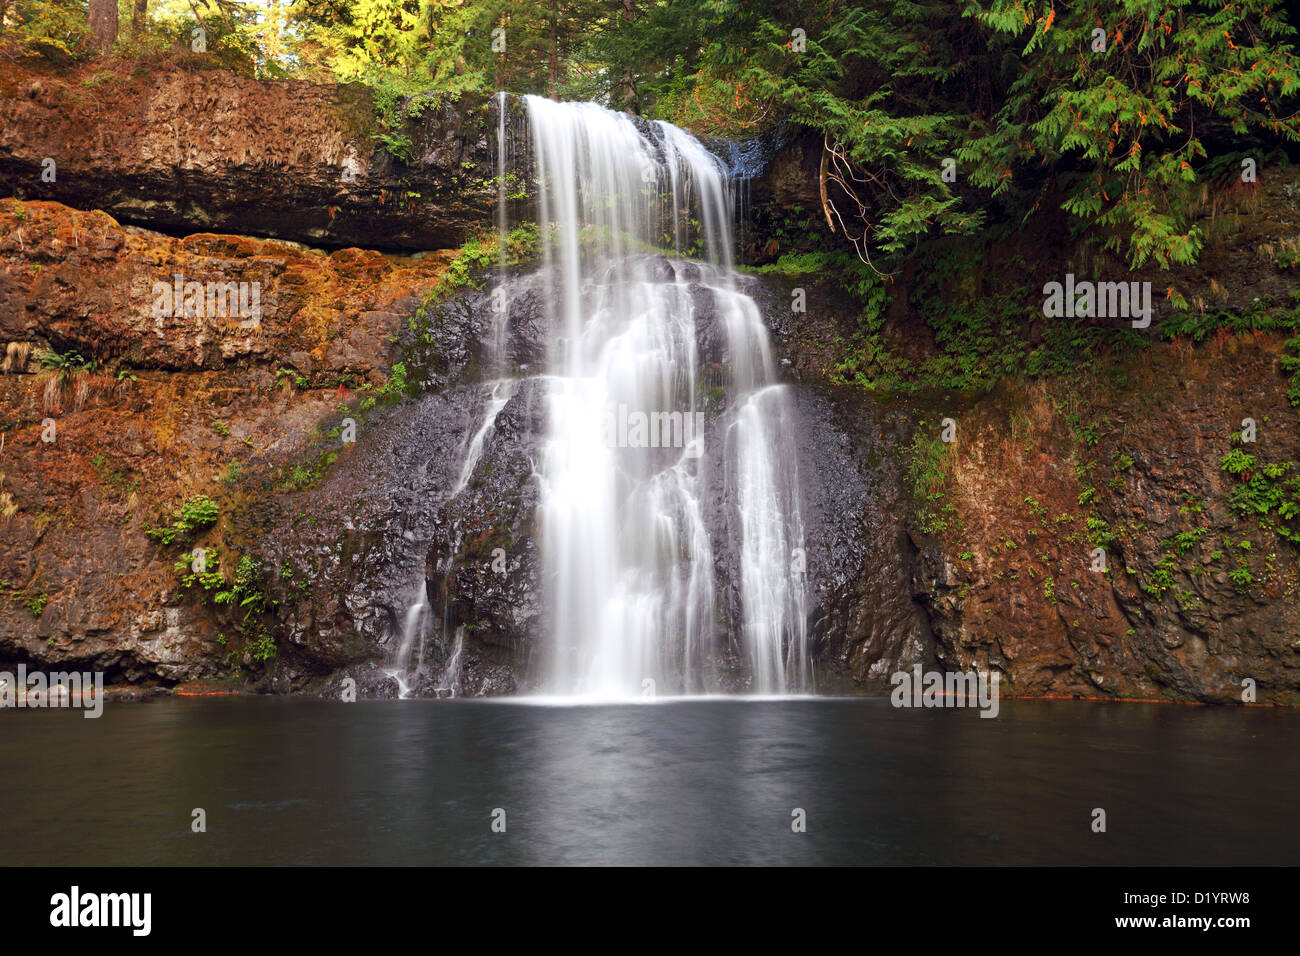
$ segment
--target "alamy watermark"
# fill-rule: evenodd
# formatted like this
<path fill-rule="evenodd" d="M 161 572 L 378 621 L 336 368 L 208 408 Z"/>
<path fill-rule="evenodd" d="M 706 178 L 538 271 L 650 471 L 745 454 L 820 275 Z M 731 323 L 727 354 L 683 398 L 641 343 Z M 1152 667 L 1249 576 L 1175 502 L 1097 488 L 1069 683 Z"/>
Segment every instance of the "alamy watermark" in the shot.
<path fill-rule="evenodd" d="M 1044 296 L 1043 315 L 1049 318 L 1073 317 L 1096 318 L 1131 318 L 1133 328 L 1146 328 L 1152 323 L 1151 282 L 1094 282 L 1086 280 L 1076 283 L 1073 273 L 1066 273 L 1065 282 L 1049 282 L 1042 287 Z"/>
<path fill-rule="evenodd" d="M 84 716 L 88 720 L 102 716 L 104 699 L 104 672 L 54 672 L 28 671 L 25 664 L 19 664 L 16 675 L 8 671 L 0 671 L 0 708 L 81 708 L 85 710 Z"/>
<path fill-rule="evenodd" d="M 911 672 L 905 671 L 896 672 L 889 681 L 895 687 L 890 696 L 891 704 L 895 707 L 909 708 L 914 707 L 980 707 L 980 718 L 997 718 L 1000 705 L 999 687 L 1000 675 L 997 671 L 947 672 L 924 672 L 918 663 Z"/>
<path fill-rule="evenodd" d="M 136 937 L 150 936 L 152 899 L 151 893 L 104 893 L 82 892 L 79 886 L 73 885 L 67 893 L 56 893 L 51 898 L 50 926 L 58 928 L 129 928 Z"/>
<path fill-rule="evenodd" d="M 187 282 L 181 274 L 175 274 L 172 283 L 157 281 L 152 286 L 153 303 L 152 312 L 160 327 L 163 318 L 222 318 L 239 319 L 239 327 L 255 329 L 261 326 L 260 282 L 209 281 L 205 283 L 193 280 Z"/>
<path fill-rule="evenodd" d="M 683 448 L 687 457 L 699 457 L 703 452 L 704 412 L 659 411 L 651 412 L 631 410 L 624 404 L 606 408 L 605 425 L 605 438 L 608 448 Z"/>

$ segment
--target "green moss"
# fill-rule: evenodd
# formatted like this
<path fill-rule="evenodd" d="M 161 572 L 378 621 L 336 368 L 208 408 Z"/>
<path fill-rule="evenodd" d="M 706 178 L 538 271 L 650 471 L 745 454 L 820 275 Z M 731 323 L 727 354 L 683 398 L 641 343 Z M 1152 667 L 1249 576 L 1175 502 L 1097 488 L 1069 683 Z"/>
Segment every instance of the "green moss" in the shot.
<path fill-rule="evenodd" d="M 125 495 L 135 490 L 139 483 L 139 479 L 132 480 L 128 474 L 113 467 L 103 452 L 94 454 L 90 463 L 102 484 L 120 495 Z"/>

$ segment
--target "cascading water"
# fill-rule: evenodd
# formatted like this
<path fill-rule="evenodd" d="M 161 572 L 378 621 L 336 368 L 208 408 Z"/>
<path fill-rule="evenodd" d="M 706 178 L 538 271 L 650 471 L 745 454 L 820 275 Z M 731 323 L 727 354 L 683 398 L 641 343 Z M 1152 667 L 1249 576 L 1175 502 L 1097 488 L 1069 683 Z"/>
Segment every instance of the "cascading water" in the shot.
<path fill-rule="evenodd" d="M 451 497 L 457 496 L 467 487 L 482 454 L 484 443 L 494 427 L 499 414 L 515 393 L 518 383 L 512 379 L 503 379 L 490 383 L 491 392 L 483 422 L 470 440 L 460 475 Z"/>
<path fill-rule="evenodd" d="M 791 425 L 786 388 L 777 384 L 767 334 L 755 301 L 738 291 L 731 265 L 732 187 L 719 161 L 688 133 L 665 123 L 637 125 L 630 117 L 590 104 L 558 103 L 536 96 L 525 98 L 537 181 L 553 338 L 547 389 L 548 431 L 538 465 L 543 555 L 552 632 L 543 688 L 552 694 L 633 697 L 653 686 L 658 693 L 695 693 L 716 689 L 726 619 L 716 606 L 715 563 L 734 553 L 741 619 L 733 630 L 747 655 L 753 690 L 768 694 L 810 689 L 802 568 L 803 542 L 795 464 L 780 446 Z M 727 343 L 729 408 L 706 423 L 705 395 L 719 384 L 698 375 L 696 312 L 702 295 L 719 318 Z M 724 475 L 733 510 L 722 541 L 707 526 L 706 490 L 711 468 Z M 679 258 L 699 250 L 705 264 Z M 667 243 L 677 258 L 654 253 Z"/>
<path fill-rule="evenodd" d="M 436 690 L 437 696 L 456 697 L 459 691 L 461 670 L 463 660 L 464 638 L 464 627 L 457 627 L 451 650 L 444 672 L 442 684 Z"/>
<path fill-rule="evenodd" d="M 399 698 L 407 698 L 411 693 L 410 683 L 422 663 L 423 637 L 423 616 L 427 606 L 421 580 L 417 595 L 408 607 L 398 645 L 391 655 L 385 672 L 397 682 L 399 691 Z M 414 668 L 411 663 L 412 654 L 418 640 L 421 652 Z"/>
<path fill-rule="evenodd" d="M 502 92 L 498 96 L 497 165 L 498 172 L 497 223 L 499 262 L 498 280 L 493 300 L 492 336 L 490 343 L 490 361 L 498 373 L 504 373 L 506 361 L 507 310 L 503 307 L 508 295 L 506 271 L 507 219 L 507 119 L 508 99 L 506 93 Z"/>

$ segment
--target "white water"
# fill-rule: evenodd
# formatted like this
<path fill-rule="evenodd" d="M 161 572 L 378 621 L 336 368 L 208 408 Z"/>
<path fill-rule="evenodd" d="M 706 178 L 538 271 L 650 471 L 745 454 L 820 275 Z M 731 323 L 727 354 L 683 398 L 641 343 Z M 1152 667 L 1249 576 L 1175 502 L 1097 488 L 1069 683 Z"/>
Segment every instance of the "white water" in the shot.
<path fill-rule="evenodd" d="M 548 394 L 548 430 L 540 461 L 542 546 L 552 630 L 544 687 L 548 694 L 614 698 L 641 697 L 648 681 L 661 693 L 699 693 L 716 689 L 720 659 L 730 651 L 714 585 L 716 557 L 734 554 L 742 620 L 733 629 L 749 662 L 754 692 L 779 693 L 809 689 L 803 578 L 796 559 L 804 546 L 794 461 L 783 445 L 792 426 L 786 389 L 776 383 L 768 337 L 755 302 L 737 289 L 731 265 L 732 190 L 721 164 L 690 135 L 668 124 L 655 124 L 648 139 L 628 117 L 591 104 L 563 104 L 526 97 L 539 190 L 539 227 L 550 239 L 543 249 L 554 283 L 547 296 L 553 333 Z M 681 423 L 697 421 L 705 383 L 697 381 L 696 312 L 701 295 L 723 322 L 729 359 L 727 408 L 699 444 L 624 441 L 635 432 L 608 426 L 622 412 Z M 727 533 L 714 541 L 706 521 L 705 491 L 711 468 L 721 470 L 728 493 Z M 689 252 L 697 242 L 707 264 L 644 254 L 650 245 Z"/>
<path fill-rule="evenodd" d="M 491 363 L 498 373 L 504 374 L 506 363 L 506 340 L 508 332 L 508 312 L 505 306 L 509 294 L 506 269 L 507 253 L 507 151 L 506 118 L 508 102 L 507 94 L 502 92 L 498 94 L 498 146 L 497 165 L 498 173 L 497 222 L 499 267 L 498 272 L 498 282 L 493 299 L 492 335 L 489 349 Z"/>
<path fill-rule="evenodd" d="M 456 697 L 459 691 L 464 642 L 464 627 L 457 627 L 451 652 L 444 671 L 442 684 L 435 690 L 438 696 Z"/>
<path fill-rule="evenodd" d="M 404 699 L 411 694 L 410 682 L 422 662 L 423 641 L 422 616 L 427 607 L 424 593 L 423 578 L 418 585 L 417 594 L 409 606 L 404 621 L 400 642 L 391 657 L 385 672 L 397 682 L 399 690 L 399 699 Z M 414 669 L 411 665 L 411 655 L 418 639 L 420 646 L 420 659 Z"/>
<path fill-rule="evenodd" d="M 456 497 L 466 488 L 481 457 L 485 441 L 495 426 L 496 420 L 500 412 L 514 395 L 517 389 L 518 381 L 511 379 L 504 379 L 491 383 L 492 390 L 483 422 L 470 441 L 459 478 L 450 497 Z"/>

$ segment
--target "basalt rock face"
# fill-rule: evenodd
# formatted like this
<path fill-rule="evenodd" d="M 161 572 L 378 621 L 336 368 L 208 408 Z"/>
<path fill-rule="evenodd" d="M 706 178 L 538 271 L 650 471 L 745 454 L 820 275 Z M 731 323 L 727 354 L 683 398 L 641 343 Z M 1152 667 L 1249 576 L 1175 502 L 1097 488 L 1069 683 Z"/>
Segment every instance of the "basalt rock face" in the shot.
<path fill-rule="evenodd" d="M 278 364 L 306 382 L 319 385 L 383 380 L 375 366 L 419 300 L 410 296 L 412 282 L 431 286 L 446 260 L 437 256 L 395 262 L 375 252 L 351 249 L 328 255 L 246 237 L 198 234 L 178 239 L 126 228 L 102 212 L 78 212 L 54 203 L 6 201 L 0 207 L 0 253 L 6 264 L 0 275 L 0 341 L 34 343 L 133 368 L 185 372 Z M 247 315 L 240 315 L 240 302 L 248 303 Z M 183 295 L 171 295 L 179 281 Z M 229 283 L 235 289 L 214 290 Z"/>
<path fill-rule="evenodd" d="M 349 676 L 362 696 L 395 697 L 400 687 L 387 673 L 413 603 L 426 602 L 413 693 L 435 696 L 508 693 L 537 688 L 547 632 L 534 470 L 545 426 L 545 364 L 551 344 L 545 267 L 510 272 L 504 360 L 493 354 L 492 282 L 421 308 L 443 260 L 401 260 L 349 249 L 329 256 L 276 243 L 212 235 L 179 240 L 122 228 L 103 213 L 80 213 L 50 203 L 0 204 L 5 373 L 0 376 L 0 524 L 0 661 L 95 666 L 115 680 L 176 682 L 236 676 L 267 691 L 341 694 Z M 824 383 L 835 340 L 853 327 L 851 303 L 814 285 L 752 275 L 739 281 L 760 305 L 792 393 L 789 453 L 799 460 L 810 601 L 809 632 L 820 690 L 887 689 L 890 674 L 915 664 L 1000 670 L 1005 692 L 1234 701 L 1248 678 L 1263 702 L 1296 703 L 1300 671 L 1297 548 L 1228 506 L 1237 479 L 1219 467 L 1245 417 L 1258 422 L 1258 463 L 1300 461 L 1296 411 L 1287 404 L 1277 336 L 1227 340 L 1206 355 L 1156 344 L 1104 381 L 1006 386 L 976 400 L 933 396 L 894 402 Z M 229 576 L 242 556 L 259 567 L 278 654 L 263 664 L 234 638 L 238 616 L 199 598 L 176 569 L 196 546 L 217 550 Z M 260 326 L 153 314 L 147 283 L 177 272 L 255 279 L 263 287 Z M 944 492 L 949 526 L 938 533 L 919 529 L 906 466 L 921 428 L 947 415 L 959 424 Z M 658 258 L 650 266 L 679 273 L 693 291 L 701 382 L 729 364 L 725 336 L 698 266 Z M 220 522 L 168 546 L 145 535 L 198 493 L 220 503 Z M 62 383 L 33 357 L 46 347 L 100 361 L 99 369 Z M 734 646 L 736 570 L 718 548 L 719 622 Z M 516 380 L 467 475 L 465 463 L 505 374 Z M 728 491 L 712 476 L 708 521 L 717 541 L 726 540 Z M 400 361 L 408 374 L 407 392 L 380 389 Z M 725 387 L 710 408 L 710 428 L 726 422 Z M 1108 571 L 1092 571 L 1094 539 L 1103 540 Z M 743 668 L 734 660 L 723 686 L 744 689 Z M 805 288 L 806 313 L 791 310 L 794 288 Z M 54 441 L 41 441 L 46 418 L 56 423 Z"/>
<path fill-rule="evenodd" d="M 552 344 L 548 268 L 512 269 L 500 357 L 491 350 L 496 328 L 490 282 L 422 307 L 447 257 L 395 258 L 353 249 L 328 254 L 275 242 L 214 234 L 178 239 L 121 226 L 106 214 L 11 200 L 0 203 L 2 332 L 0 540 L 0 660 L 103 668 L 112 682 L 225 680 L 271 692 L 344 693 L 347 677 L 361 696 L 396 697 L 400 685 L 388 674 L 413 604 L 426 603 L 408 691 L 428 696 L 499 694 L 536 688 L 548 631 L 539 547 L 537 464 L 545 425 L 545 366 Z M 809 459 L 809 574 L 828 583 L 812 639 L 835 647 L 827 678 L 851 678 L 863 629 L 837 645 L 841 619 L 876 539 L 860 540 L 854 523 L 871 522 L 869 445 L 853 441 L 849 417 L 831 424 L 833 395 L 809 392 L 796 403 L 798 454 Z M 235 317 L 157 313 L 153 285 L 176 276 L 258 284 L 260 309 L 255 325 Z M 658 275 L 680 274 L 694 300 L 701 382 L 713 393 L 730 359 L 721 320 L 700 266 L 656 256 L 646 263 Z M 220 519 L 166 542 L 145 534 L 173 522 L 181 504 L 202 495 L 217 502 Z M 778 341 L 795 332 L 782 315 L 790 291 L 777 280 L 748 278 L 744 288 L 771 305 Z M 257 571 L 255 614 L 213 600 L 246 564 Z M 37 360 L 49 351 L 85 359 L 64 377 Z M 220 571 L 212 589 L 195 579 L 195 550 Z M 263 629 L 275 639 L 270 660 L 249 638 Z M 489 410 L 505 386 L 509 395 L 486 432 Z M 485 436 L 472 469 L 466 463 L 479 432 Z M 406 389 L 388 388 L 401 364 Z M 711 413 L 720 421 L 727 403 L 721 396 Z"/>
<path fill-rule="evenodd" d="M 926 604 L 936 637 L 936 659 L 951 670 L 993 667 L 1003 673 L 1005 692 L 1240 702 L 1249 680 L 1258 703 L 1300 703 L 1300 558 L 1296 547 L 1256 517 L 1240 515 L 1229 504 L 1242 481 L 1220 468 L 1247 416 L 1261 423 L 1255 442 L 1238 446 L 1257 459 L 1256 467 L 1300 460 L 1300 434 L 1277 372 L 1277 342 L 1235 342 L 1213 362 L 1190 366 L 1172 350 L 1156 349 L 1128 372 L 1135 384 L 1122 391 L 1096 386 L 1059 409 L 1044 386 L 1003 390 L 961 414 L 947 494 L 952 528 L 938 536 L 916 535 L 915 595 Z M 1081 441 L 1067 422 L 1071 407 L 1085 409 L 1091 428 Z M 1006 422 L 1023 422 L 1019 433 Z"/>
<path fill-rule="evenodd" d="M 879 404 L 866 394 L 820 388 L 796 391 L 796 413 L 800 421 L 793 448 L 806 474 L 804 510 L 812 612 L 808 624 L 814 657 L 819 666 L 819 688 L 828 691 L 853 687 L 887 691 L 890 675 L 930 658 L 932 643 L 929 622 L 910 585 L 918 555 L 909 538 L 906 517 L 910 504 L 902 474 L 910 423 L 900 409 Z"/>
<path fill-rule="evenodd" d="M 107 672 L 111 680 L 178 682 L 226 675 L 258 664 L 242 655 L 228 616 L 199 601 L 174 568 L 195 546 L 219 551 L 228 569 L 266 532 L 245 515 L 251 504 L 278 498 L 294 467 L 320 457 L 318 427 L 333 427 L 367 390 L 385 381 L 396 353 L 392 340 L 442 270 L 438 258 L 399 261 L 356 249 L 326 255 L 273 242 L 211 235 L 177 239 L 125 229 L 104 213 L 73 211 L 57 204 L 3 200 L 0 208 L 0 659 L 89 665 Z M 227 317 L 154 314 L 151 284 L 179 272 L 198 280 L 212 276 L 261 285 L 260 315 L 254 328 Z M 204 494 L 218 501 L 222 515 L 215 525 L 165 545 L 145 532 L 169 524 L 181 503 Z M 325 669 L 374 653 L 326 623 L 301 642 Z M 78 357 L 64 368 L 43 368 L 38 356 L 48 351 Z"/>
<path fill-rule="evenodd" d="M 0 381 L 0 525 L 0 661 L 95 667 L 114 680 L 175 682 L 234 677 L 267 691 L 343 694 L 348 676 L 361 696 L 396 697 L 401 687 L 388 673 L 413 603 L 425 603 L 409 692 L 431 696 L 513 693 L 538 688 L 548 633 L 535 474 L 545 427 L 545 365 L 551 345 L 547 268 L 523 267 L 509 273 L 503 356 L 494 355 L 493 281 L 421 308 L 445 259 L 395 259 L 351 249 L 327 255 L 273 242 L 209 235 L 180 240 L 124 228 L 102 213 L 80 213 L 51 203 L 0 203 L 4 368 Z M 792 397 L 787 452 L 799 461 L 809 594 L 809 635 L 819 690 L 886 690 L 891 673 L 916 665 L 999 670 L 1008 693 L 1236 700 L 1248 678 L 1262 702 L 1295 703 L 1300 672 L 1297 548 L 1228 506 L 1240 480 L 1219 467 L 1245 417 L 1259 422 L 1257 442 L 1244 448 L 1262 463 L 1300 460 L 1296 412 L 1286 403 L 1277 336 L 1225 340 L 1212 355 L 1153 345 L 1109 382 L 1005 386 L 977 400 L 934 396 L 895 401 L 824 384 L 836 341 L 854 326 L 852 304 L 832 291 L 775 277 L 742 276 L 738 282 L 759 303 Z M 277 655 L 261 663 L 235 637 L 235 615 L 181 584 L 191 547 L 217 551 L 229 580 L 243 556 L 260 568 Z M 260 325 L 152 313 L 150 283 L 176 273 L 257 281 L 262 288 Z M 710 399 L 707 445 L 717 448 L 727 419 L 727 338 L 700 266 L 657 257 L 646 264 L 665 278 L 677 273 L 692 291 L 700 375 Z M 943 491 L 948 527 L 921 531 L 907 473 L 910 449 L 925 425 L 948 415 L 959 424 Z M 722 687 L 746 687 L 734 626 L 740 610 L 731 550 L 716 548 Z M 171 546 L 147 538 L 185 499 L 210 494 L 223 512 L 219 523 Z M 707 474 L 709 532 L 721 543 L 733 532 L 725 476 Z M 46 348 L 99 360 L 99 369 L 63 382 L 34 358 Z M 496 397 L 506 397 L 471 469 L 465 463 Z M 398 362 L 406 367 L 407 391 L 380 391 Z M 1092 571 L 1094 539 L 1103 541 L 1108 571 Z M 801 287 L 806 311 L 791 308 Z"/>
<path fill-rule="evenodd" d="M 295 652 L 278 666 L 272 682 L 286 689 L 321 688 L 338 684 L 322 680 L 343 664 L 368 696 L 393 696 L 397 689 L 391 678 L 371 673 L 375 666 L 391 663 L 400 643 L 408 611 L 425 594 L 425 559 L 431 542 L 454 539 L 459 530 L 449 526 L 458 503 L 452 500 L 470 440 L 482 424 L 491 388 L 464 384 L 398 404 L 373 419 L 315 488 L 265 503 L 259 520 L 269 529 L 257 551 L 264 566 L 287 569 L 277 595 L 282 632 Z M 426 628 L 428 640 L 415 651 L 426 666 L 412 691 L 434 694 L 451 652 L 453 632 L 439 626 Z M 453 689 L 458 693 L 507 692 L 514 687 L 508 670 L 481 673 L 471 666 Z M 434 604 L 433 620 L 441 624 L 446 606 Z M 512 414 L 502 413 L 501 428 L 508 434 Z"/>
<path fill-rule="evenodd" d="M 539 488 L 534 469 L 545 427 L 544 387 L 538 378 L 519 381 L 486 437 L 479 462 L 462 491 L 439 511 L 435 534 L 429 546 L 425 568 L 426 597 L 435 619 L 442 621 L 444 640 L 460 638 L 463 657 L 457 662 L 460 693 L 498 693 L 535 688 L 546 628 L 537 510 Z M 444 672 L 442 686 L 454 685 Z"/>
<path fill-rule="evenodd" d="M 464 94 L 453 103 L 427 94 L 402 101 L 390 126 L 379 120 L 372 92 L 362 84 L 319 84 L 295 80 L 263 81 L 219 70 L 198 55 L 149 68 L 55 67 L 35 61 L 0 68 L 0 195 L 59 202 L 75 208 L 102 210 L 121 223 L 179 235 L 201 231 L 278 238 L 317 246 L 416 251 L 455 248 L 493 222 L 500 196 L 496 177 L 502 109 L 499 98 Z M 788 206 L 817 210 L 816 176 L 820 145 L 803 132 L 782 130 L 738 142 L 705 138 L 704 143 L 744 185 L 754 215 L 747 231 L 752 239 L 786 223 Z M 505 140 L 511 174 L 506 202 L 513 222 L 526 207 L 532 187 L 525 109 L 519 96 L 505 97 Z M 652 142 L 657 138 L 652 123 L 629 117 Z"/>
<path fill-rule="evenodd" d="M 1300 548 L 1277 529 L 1295 524 L 1290 481 L 1300 467 L 1300 412 L 1287 398 L 1297 342 L 1285 328 L 1270 330 L 1272 322 L 1295 320 L 1295 272 L 1278 250 L 1293 248 L 1300 205 L 1295 171 L 1273 170 L 1249 189 L 1236 184 L 1214 200 L 1234 218 L 1206 246 L 1197 265 L 1162 272 L 1149 266 L 1132 277 L 1150 281 L 1157 298 L 1152 324 L 1114 354 L 1071 354 L 1079 369 L 1033 380 L 1009 379 L 980 399 L 940 396 L 919 400 L 913 416 L 924 444 L 938 441 L 938 422 L 951 417 L 955 427 L 929 507 L 929 519 L 908 522 L 918 551 L 912 587 L 932 622 L 936 663 L 950 670 L 991 667 L 1003 672 L 1003 691 L 1031 695 L 1112 696 L 1234 703 L 1300 704 Z M 1029 235 L 1023 239 L 1027 262 L 1043 261 L 1037 275 L 1082 274 L 1084 255 Z M 960 275 L 951 288 L 952 301 L 988 294 L 988 283 L 1023 279 L 1020 269 L 998 274 L 995 267 L 984 276 Z M 1168 327 L 1218 310 L 1241 322 L 1242 332 L 1228 327 L 1166 339 Z M 1032 318 L 1023 329 L 1027 337 L 1059 333 L 1059 320 Z M 1160 300 L 1159 289 L 1172 287 L 1186 298 L 1185 310 Z M 1041 314 L 1041 299 L 1026 303 L 1029 315 Z"/>
<path fill-rule="evenodd" d="M 170 64 L 151 71 L 128 72 L 125 65 L 108 80 L 91 70 L 6 69 L 0 72 L 0 194 L 61 202 L 72 207 L 103 210 L 121 222 L 179 234 L 207 231 L 270 236 L 323 246 L 359 246 L 371 248 L 442 249 L 458 246 L 490 220 L 497 193 L 493 175 L 494 106 L 486 100 L 463 99 L 454 106 L 431 106 L 393 131 L 380 126 L 369 90 L 359 85 L 322 85 L 299 81 L 262 81 L 201 67 L 201 57 L 189 69 Z M 410 144 L 403 161 L 376 144 L 384 133 Z"/>

